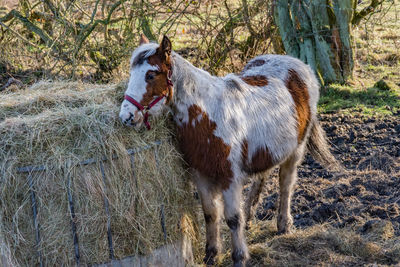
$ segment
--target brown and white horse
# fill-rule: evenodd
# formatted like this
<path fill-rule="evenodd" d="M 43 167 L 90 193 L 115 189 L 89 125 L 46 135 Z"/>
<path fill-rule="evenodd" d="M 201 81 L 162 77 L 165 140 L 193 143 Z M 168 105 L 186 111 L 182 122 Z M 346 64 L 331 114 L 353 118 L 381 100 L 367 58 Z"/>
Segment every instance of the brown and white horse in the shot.
<path fill-rule="evenodd" d="M 293 221 L 290 212 L 291 197 L 296 178 L 297 166 L 302 160 L 306 146 L 316 159 L 326 166 L 337 163 L 329 151 L 323 130 L 319 125 L 316 115 L 319 96 L 319 85 L 311 68 L 299 60 L 288 56 L 276 55 L 262 55 L 251 60 L 240 74 L 229 74 L 224 77 L 216 77 L 194 66 L 171 50 L 171 41 L 165 36 L 160 44 L 152 43 L 142 36 L 140 45 L 133 53 L 131 60 L 130 79 L 121 108 L 120 117 L 123 123 L 130 126 L 141 127 L 144 123 L 149 129 L 148 114 L 155 116 L 171 110 L 177 127 L 177 135 L 184 158 L 193 171 L 193 177 L 201 199 L 206 225 L 206 254 L 204 260 L 207 265 L 212 265 L 220 249 L 219 222 L 221 215 L 221 197 L 223 201 L 225 219 L 231 231 L 232 241 L 232 258 L 235 266 L 243 266 L 249 256 L 244 234 L 245 223 L 250 217 L 258 198 L 266 177 L 275 166 L 279 166 L 280 203 L 277 224 L 279 233 L 286 233 L 290 231 Z M 242 195 L 243 183 L 250 174 L 265 172 L 264 178 L 254 182 L 249 192 L 243 212 L 242 205 Z"/>

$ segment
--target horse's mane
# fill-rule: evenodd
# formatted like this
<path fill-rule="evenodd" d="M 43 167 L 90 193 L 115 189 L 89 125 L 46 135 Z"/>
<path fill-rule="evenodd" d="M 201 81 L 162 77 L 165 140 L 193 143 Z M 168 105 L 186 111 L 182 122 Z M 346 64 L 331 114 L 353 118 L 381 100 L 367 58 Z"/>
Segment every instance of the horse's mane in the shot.
<path fill-rule="evenodd" d="M 159 44 L 155 43 L 146 43 L 148 44 L 143 44 L 136 48 L 133 53 L 131 59 L 131 67 L 133 67 L 137 65 L 143 64 L 144 61 L 149 57 L 155 54 L 156 52 L 156 50 L 159 46 Z"/>

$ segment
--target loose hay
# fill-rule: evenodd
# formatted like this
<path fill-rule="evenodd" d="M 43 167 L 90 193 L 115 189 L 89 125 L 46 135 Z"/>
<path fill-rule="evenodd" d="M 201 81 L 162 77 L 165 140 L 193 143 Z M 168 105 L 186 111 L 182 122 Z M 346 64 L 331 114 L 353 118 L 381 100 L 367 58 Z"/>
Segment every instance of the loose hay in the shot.
<path fill-rule="evenodd" d="M 327 224 L 320 224 L 304 229 L 298 229 L 292 234 L 280 235 L 276 235 L 276 220 L 269 221 L 259 221 L 248 230 L 249 242 L 249 251 L 250 255 L 249 266 L 363 266 L 376 264 L 384 266 L 392 265 L 398 266 L 400 255 L 400 244 L 397 239 L 379 240 L 368 235 L 364 236 L 350 228 L 337 229 Z M 221 256 L 221 266 L 231 266 L 232 263 L 229 251 Z"/>
<path fill-rule="evenodd" d="M 0 236 L 4 237 L 0 245 L 4 251 L 5 245 L 19 265 L 37 265 L 35 237 L 27 175 L 16 171 L 17 167 L 29 165 L 44 165 L 47 171 L 32 172 L 38 207 L 38 217 L 42 240 L 39 247 L 46 265 L 75 265 L 75 260 L 67 192 L 67 179 L 71 176 L 72 182 L 71 190 L 74 198 L 81 263 L 89 264 L 107 261 L 109 256 L 107 237 L 107 216 L 104 209 L 104 193 L 110 202 L 111 222 L 115 258 L 138 254 L 146 254 L 165 243 L 160 223 L 160 208 L 164 206 L 166 230 L 169 242 L 180 239 L 183 229 L 196 239 L 197 222 L 194 209 L 194 202 L 187 176 L 180 157 L 169 139 L 168 118 L 163 118 L 151 123 L 153 130 L 140 133 L 122 126 L 118 120 L 119 106 L 123 98 L 124 84 L 114 86 L 56 82 L 40 82 L 24 91 L 0 95 L 0 219 Z M 117 160 L 103 162 L 106 174 L 106 187 L 101 174 L 99 163 L 85 166 L 77 164 L 89 158 L 100 158 L 105 157 L 109 158 L 117 156 Z M 134 168 L 131 167 L 131 158 L 127 153 L 127 148 L 138 148 L 153 144 L 156 140 L 163 140 L 162 144 L 134 155 Z M 184 227 L 179 222 L 185 217 Z"/>

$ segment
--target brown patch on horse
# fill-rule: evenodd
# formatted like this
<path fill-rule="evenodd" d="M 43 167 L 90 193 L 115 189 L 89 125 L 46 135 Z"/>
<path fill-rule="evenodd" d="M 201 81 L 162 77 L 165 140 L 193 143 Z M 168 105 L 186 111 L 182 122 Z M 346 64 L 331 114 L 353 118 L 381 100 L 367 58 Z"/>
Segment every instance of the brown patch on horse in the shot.
<path fill-rule="evenodd" d="M 286 86 L 291 94 L 294 101 L 297 114 L 298 132 L 298 143 L 300 143 L 304 138 L 308 124 L 309 124 L 311 113 L 310 114 L 309 97 L 309 93 L 306 85 L 304 81 L 300 77 L 296 71 L 290 68 L 288 72 L 288 77 L 286 81 Z"/>
<path fill-rule="evenodd" d="M 248 144 L 247 140 L 244 140 L 241 145 L 242 151 L 242 162 L 243 170 L 247 173 L 251 174 L 260 172 L 269 169 L 274 166 L 274 163 L 271 155 L 267 147 L 257 149 L 257 151 L 252 155 L 251 160 L 250 162 L 248 159 Z"/>
<path fill-rule="evenodd" d="M 255 67 L 261 66 L 265 64 L 265 60 L 261 59 L 258 59 L 251 61 L 247 64 L 246 65 L 243 70 L 244 71 L 248 70 Z"/>
<path fill-rule="evenodd" d="M 167 81 L 168 77 L 168 73 L 171 68 L 171 60 L 170 56 L 166 56 L 162 50 L 160 46 L 154 55 L 148 57 L 147 61 L 150 65 L 157 66 L 158 71 L 147 71 L 146 75 L 151 72 L 154 74 L 154 79 L 147 81 L 146 92 L 143 96 L 143 98 L 140 102 L 141 105 L 145 106 L 149 104 L 155 97 L 162 95 L 167 95 L 167 105 L 172 99 L 173 92 L 172 91 L 172 87 L 168 85 Z"/>
<path fill-rule="evenodd" d="M 203 175 L 211 179 L 211 182 L 219 186 L 224 190 L 229 188 L 233 175 L 231 168 L 231 164 L 228 160 L 231 147 L 225 144 L 221 138 L 214 135 L 214 132 L 217 126 L 215 122 L 209 119 L 208 115 L 197 105 L 193 105 L 188 108 L 189 122 L 177 127 L 178 131 L 178 138 L 180 141 L 180 146 L 185 159 L 189 166 L 197 170 Z"/>
<path fill-rule="evenodd" d="M 241 79 L 248 84 L 252 86 L 267 86 L 268 84 L 268 79 L 264 76 L 260 75 L 257 75 L 253 76 L 242 76 Z"/>
<path fill-rule="evenodd" d="M 149 57 L 148 58 L 148 63 L 151 65 L 156 66 L 158 67 L 160 72 L 168 72 L 168 71 L 171 67 L 171 57 L 169 56 L 165 56 L 163 52 L 160 47 L 157 49 L 155 54 Z"/>
<path fill-rule="evenodd" d="M 147 80 L 146 92 L 143 96 L 142 100 L 140 102 L 141 105 L 146 106 L 157 96 L 166 95 L 170 96 L 172 90 L 171 89 L 167 82 L 167 74 L 161 73 L 159 72 L 149 71 L 146 73 L 146 77 L 148 74 L 152 74 L 154 78 L 151 80 Z M 168 98 L 167 101 L 168 103 Z"/>

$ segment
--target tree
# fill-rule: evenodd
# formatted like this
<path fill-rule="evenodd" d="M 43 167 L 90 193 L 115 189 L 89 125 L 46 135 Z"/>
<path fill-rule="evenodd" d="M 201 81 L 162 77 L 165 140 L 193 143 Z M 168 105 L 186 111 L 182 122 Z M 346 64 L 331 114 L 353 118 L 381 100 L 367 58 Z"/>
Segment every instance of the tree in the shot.
<path fill-rule="evenodd" d="M 383 0 L 372 0 L 370 5 L 358 12 L 356 10 L 358 0 L 275 0 L 274 18 L 275 22 L 278 27 L 284 48 L 287 54 L 297 57 L 311 66 L 319 77 L 322 84 L 327 83 L 344 83 L 352 74 L 354 65 L 353 52 L 351 44 L 351 30 L 352 26 L 357 24 L 366 16 L 375 10 L 375 8 L 383 2 Z"/>

